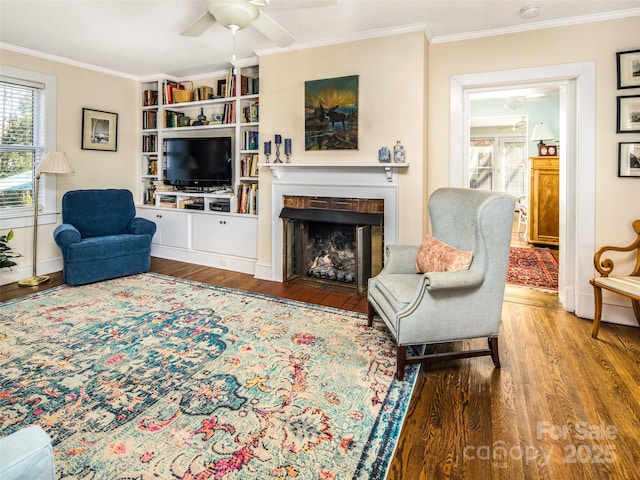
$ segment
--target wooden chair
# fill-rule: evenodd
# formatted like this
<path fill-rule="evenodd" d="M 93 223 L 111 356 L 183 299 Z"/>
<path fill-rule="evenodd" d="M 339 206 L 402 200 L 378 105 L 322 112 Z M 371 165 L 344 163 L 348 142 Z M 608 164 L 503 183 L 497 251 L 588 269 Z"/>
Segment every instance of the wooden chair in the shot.
<path fill-rule="evenodd" d="M 594 256 L 594 264 L 596 269 L 602 276 L 590 279 L 590 284 L 594 287 L 595 309 L 595 313 L 592 334 L 592 338 L 597 338 L 602 314 L 602 289 L 604 289 L 624 296 L 630 298 L 636 319 L 640 325 L 640 219 L 633 221 L 632 225 L 637 235 L 635 241 L 626 247 L 610 246 L 604 246 L 597 251 Z M 628 276 L 609 276 L 612 272 L 614 268 L 614 262 L 609 258 L 602 258 L 603 254 L 608 251 L 621 252 L 631 252 L 635 250 L 635 266 L 632 271 Z"/>

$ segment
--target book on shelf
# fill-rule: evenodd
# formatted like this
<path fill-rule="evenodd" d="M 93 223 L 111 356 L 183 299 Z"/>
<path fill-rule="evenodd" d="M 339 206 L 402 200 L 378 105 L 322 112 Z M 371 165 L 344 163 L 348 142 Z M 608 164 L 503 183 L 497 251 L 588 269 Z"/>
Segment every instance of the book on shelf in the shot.
<path fill-rule="evenodd" d="M 155 180 L 151 183 L 153 187 L 156 192 L 169 192 L 174 191 L 172 186 L 164 184 L 164 180 Z"/>
<path fill-rule="evenodd" d="M 248 131 L 243 131 L 243 137 L 242 150 L 255 150 L 259 148 L 259 144 L 258 131 L 250 131 L 246 130 Z"/>
<path fill-rule="evenodd" d="M 150 90 L 145 90 L 142 92 L 143 98 L 142 97 L 143 106 L 147 107 L 148 106 L 157 106 L 158 104 L 158 91 L 149 89 Z"/>
<path fill-rule="evenodd" d="M 241 95 L 251 95 L 259 93 L 259 79 L 242 75 L 241 76 Z"/>
<path fill-rule="evenodd" d="M 257 168 L 258 160 L 258 154 L 254 154 L 250 155 L 243 155 L 240 161 L 240 177 L 258 177 L 258 166 Z"/>
<path fill-rule="evenodd" d="M 157 165 L 158 167 L 158 156 L 156 155 L 151 155 L 148 157 L 147 166 L 148 174 L 153 176 L 157 176 L 158 172 Z"/>
<path fill-rule="evenodd" d="M 173 196 L 159 195 L 158 202 L 159 205 L 164 207 L 168 207 L 175 208 L 177 203 L 177 199 L 176 196 Z"/>
<path fill-rule="evenodd" d="M 258 212 L 257 206 L 258 192 L 258 184 L 239 184 L 236 191 L 236 213 L 256 215 Z"/>
<path fill-rule="evenodd" d="M 157 129 L 157 110 L 147 110 L 143 111 L 142 118 L 142 129 Z"/>
<path fill-rule="evenodd" d="M 244 107 L 242 111 L 242 121 L 246 123 L 251 123 L 259 121 L 259 103 L 260 102 L 256 101 Z"/>
<path fill-rule="evenodd" d="M 153 134 L 143 135 L 142 140 L 142 151 L 146 153 L 151 152 L 157 152 L 157 135 Z"/>
<path fill-rule="evenodd" d="M 193 93 L 194 97 L 194 101 L 201 101 L 208 100 L 214 97 L 214 92 L 212 87 L 206 86 L 203 86 L 195 88 Z"/>
<path fill-rule="evenodd" d="M 179 83 L 171 80 L 167 80 L 163 82 L 163 104 L 170 104 L 174 103 L 172 91 L 175 88 L 180 88 Z"/>
<path fill-rule="evenodd" d="M 236 83 L 235 67 L 231 67 L 228 71 L 226 82 L 226 88 L 225 95 L 228 99 L 235 96 L 235 81 Z"/>
<path fill-rule="evenodd" d="M 249 172 L 249 176 L 252 177 L 257 177 L 258 175 L 258 171 L 259 155 L 257 154 L 253 154 L 251 158 L 251 166 Z"/>
<path fill-rule="evenodd" d="M 178 118 L 185 115 L 184 112 L 175 111 L 169 110 L 165 110 L 165 128 L 175 128 L 179 126 L 179 122 Z"/>
<path fill-rule="evenodd" d="M 235 123 L 235 102 L 228 102 L 230 103 L 225 103 L 223 114 L 223 123 L 227 124 L 234 123 Z"/>

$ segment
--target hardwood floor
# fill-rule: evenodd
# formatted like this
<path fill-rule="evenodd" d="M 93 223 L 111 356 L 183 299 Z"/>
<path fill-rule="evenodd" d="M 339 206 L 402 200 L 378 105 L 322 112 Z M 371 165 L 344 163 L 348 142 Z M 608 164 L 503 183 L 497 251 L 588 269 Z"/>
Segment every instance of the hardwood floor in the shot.
<path fill-rule="evenodd" d="M 413 393 L 409 410 L 388 476 L 390 480 L 472 479 L 640 479 L 640 368 L 640 332 L 638 328 L 603 324 L 598 341 L 590 337 L 591 323 L 564 311 L 558 303 L 558 295 L 507 285 L 500 336 L 502 369 L 495 369 L 489 357 L 458 360 L 423 366 Z M 366 313 L 366 298 L 303 286 L 291 286 L 276 282 L 258 280 L 249 275 L 153 257 L 151 270 L 157 273 Z M 61 273 L 55 273 L 49 284 L 33 289 L 10 284 L 2 287 L 2 301 L 63 284 Z"/>

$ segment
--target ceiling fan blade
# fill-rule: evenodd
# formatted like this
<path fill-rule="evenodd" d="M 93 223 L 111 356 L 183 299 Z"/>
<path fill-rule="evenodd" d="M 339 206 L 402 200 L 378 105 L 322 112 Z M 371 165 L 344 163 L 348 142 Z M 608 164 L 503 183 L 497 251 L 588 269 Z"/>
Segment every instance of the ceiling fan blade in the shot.
<path fill-rule="evenodd" d="M 206 11 L 189 25 L 189 26 L 180 33 L 181 36 L 199 36 L 215 23 L 215 18 L 207 11 Z"/>
<path fill-rule="evenodd" d="M 329 6 L 333 6 L 337 5 L 337 0 L 248 0 L 253 4 L 257 6 L 263 7 L 284 8 L 282 9 L 291 8 L 308 8 Z"/>
<path fill-rule="evenodd" d="M 285 47 L 291 45 L 295 40 L 295 38 L 274 20 L 263 12 L 261 11 L 259 15 L 252 23 L 254 27 L 280 47 Z"/>

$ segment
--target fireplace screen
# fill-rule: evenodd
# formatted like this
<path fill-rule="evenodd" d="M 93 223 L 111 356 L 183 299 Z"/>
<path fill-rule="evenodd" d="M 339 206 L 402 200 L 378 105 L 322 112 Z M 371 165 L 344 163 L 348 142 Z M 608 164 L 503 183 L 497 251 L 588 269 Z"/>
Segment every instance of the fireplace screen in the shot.
<path fill-rule="evenodd" d="M 368 279 L 382 269 L 382 216 L 374 214 L 360 214 L 349 212 L 330 212 L 317 210 L 291 209 L 284 208 L 280 216 L 284 221 L 283 269 L 286 282 L 328 286 L 340 289 L 353 290 L 362 295 L 366 293 Z"/>

